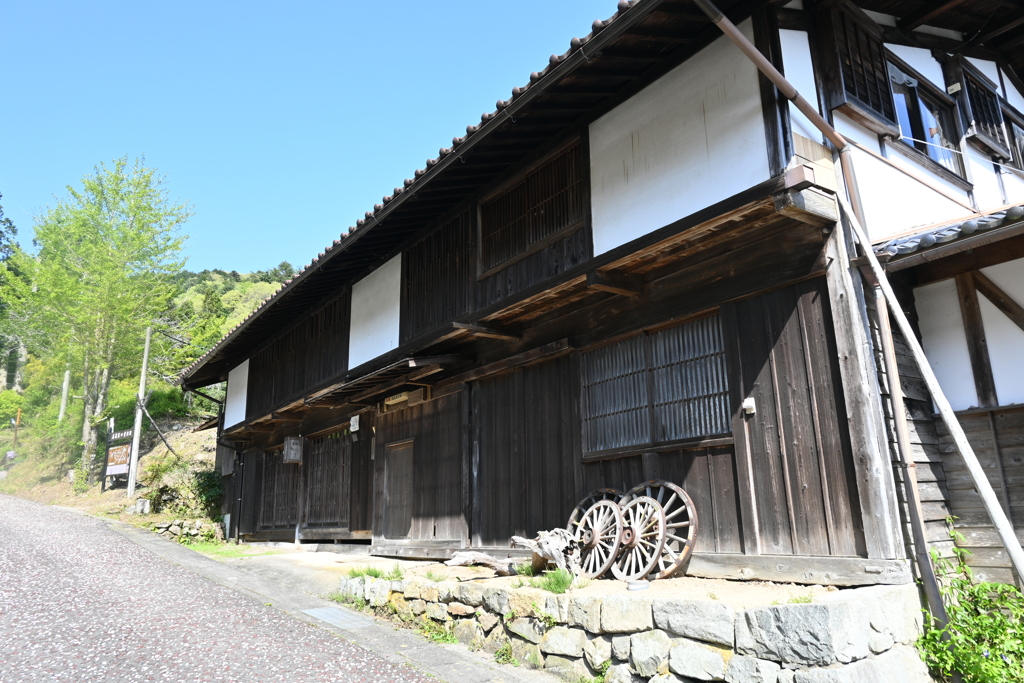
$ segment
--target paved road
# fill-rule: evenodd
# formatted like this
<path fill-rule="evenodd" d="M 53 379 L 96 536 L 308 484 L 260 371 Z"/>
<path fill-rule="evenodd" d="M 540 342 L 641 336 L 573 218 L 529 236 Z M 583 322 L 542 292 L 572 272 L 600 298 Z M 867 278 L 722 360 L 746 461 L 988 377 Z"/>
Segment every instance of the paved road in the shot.
<path fill-rule="evenodd" d="M 385 658 L 308 621 L 301 621 L 252 597 L 241 594 L 159 557 L 111 529 L 107 522 L 60 509 L 0 495 L 0 683 L 31 681 L 115 682 L 146 681 L 345 682 L 437 682 L 409 666 L 390 664 Z"/>

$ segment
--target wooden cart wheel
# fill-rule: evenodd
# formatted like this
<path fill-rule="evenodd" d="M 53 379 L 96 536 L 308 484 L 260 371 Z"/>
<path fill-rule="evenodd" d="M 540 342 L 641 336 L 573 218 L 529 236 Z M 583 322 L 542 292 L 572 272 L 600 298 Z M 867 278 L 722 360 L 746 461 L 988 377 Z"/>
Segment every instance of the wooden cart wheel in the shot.
<path fill-rule="evenodd" d="M 575 536 L 577 527 L 583 517 L 595 503 L 604 500 L 608 500 L 614 503 L 618 504 L 623 496 L 622 492 L 613 488 L 603 488 L 594 490 L 590 493 L 579 502 L 574 509 L 569 519 L 566 527 L 569 532 Z"/>
<path fill-rule="evenodd" d="M 666 539 L 661 556 L 650 578 L 655 579 L 664 579 L 673 576 L 689 559 L 692 553 L 698 529 L 698 519 L 696 510 L 691 498 L 681 487 L 664 480 L 651 480 L 635 487 L 625 494 L 623 502 L 627 502 L 635 497 L 646 496 L 657 500 L 663 508 L 666 519 Z"/>
<path fill-rule="evenodd" d="M 636 496 L 622 504 L 623 528 L 621 548 L 619 556 L 610 568 L 617 579 L 627 581 L 640 580 L 647 576 L 658 563 L 666 539 L 666 519 L 662 507 L 655 499 L 645 496 Z"/>
<path fill-rule="evenodd" d="M 585 579 L 599 578 L 608 570 L 618 555 L 623 533 L 623 520 L 622 513 L 617 503 L 610 500 L 599 500 L 586 511 L 575 528 L 575 539 L 581 549 L 581 577 Z"/>

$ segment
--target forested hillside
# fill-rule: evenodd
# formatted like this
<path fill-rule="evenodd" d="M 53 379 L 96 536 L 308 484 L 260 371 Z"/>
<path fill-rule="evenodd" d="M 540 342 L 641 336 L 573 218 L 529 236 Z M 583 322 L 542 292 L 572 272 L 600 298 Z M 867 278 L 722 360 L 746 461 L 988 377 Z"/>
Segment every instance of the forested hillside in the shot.
<path fill-rule="evenodd" d="M 251 274 L 220 270 L 188 271 L 182 253 L 187 238 L 181 230 L 193 213 L 189 204 L 171 200 L 163 178 L 141 160 L 120 159 L 98 166 L 30 226 L 16 226 L 0 212 L 0 359 L 0 419 L 0 469 L 26 461 L 41 473 L 57 474 L 74 467 L 82 484 L 98 481 L 111 417 L 116 431 L 132 427 L 146 327 L 153 327 L 146 403 L 153 418 L 199 419 L 217 413 L 216 403 L 183 392 L 172 383 L 179 372 L 202 355 L 295 273 L 287 262 Z M 217 398 L 224 389 L 210 386 L 209 393 Z M 61 399 L 67 381 L 66 402 Z M 18 243 L 19 227 L 24 245 Z"/>

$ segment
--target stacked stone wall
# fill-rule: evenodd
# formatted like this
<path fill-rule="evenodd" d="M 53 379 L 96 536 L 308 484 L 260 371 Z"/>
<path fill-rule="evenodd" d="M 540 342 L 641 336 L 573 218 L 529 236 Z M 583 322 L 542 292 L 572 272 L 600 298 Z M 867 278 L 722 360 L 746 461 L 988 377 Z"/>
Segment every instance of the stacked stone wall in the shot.
<path fill-rule="evenodd" d="M 811 603 L 775 605 L 737 611 L 721 601 L 647 596 L 640 592 L 612 596 L 558 595 L 536 589 L 487 586 L 485 581 L 397 581 L 360 577 L 341 579 L 340 594 L 390 612 L 403 621 L 413 623 L 425 618 L 445 627 L 464 645 L 491 653 L 508 650 L 521 666 L 547 670 L 570 681 L 589 680 L 604 672 L 606 683 L 725 681 L 732 683 L 924 683 L 932 681 L 913 644 L 921 632 L 923 617 L 918 589 L 912 585 L 869 587 L 845 590 L 817 598 Z"/>

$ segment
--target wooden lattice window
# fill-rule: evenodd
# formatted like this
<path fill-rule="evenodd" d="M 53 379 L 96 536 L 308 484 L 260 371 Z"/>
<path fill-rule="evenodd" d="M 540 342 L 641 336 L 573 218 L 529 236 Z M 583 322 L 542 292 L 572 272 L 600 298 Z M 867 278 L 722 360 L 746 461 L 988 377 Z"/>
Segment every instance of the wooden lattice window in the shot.
<path fill-rule="evenodd" d="M 1009 153 L 998 94 L 980 75 L 964 69 L 964 82 L 968 105 L 967 119 L 969 123 L 968 134 L 997 154 L 1008 157 Z"/>
<path fill-rule="evenodd" d="M 590 455 L 638 447 L 668 445 L 727 434 L 731 431 L 727 373 L 723 338 L 719 316 L 715 315 L 664 330 L 644 333 L 582 354 L 582 405 L 585 450 Z"/>
<path fill-rule="evenodd" d="M 895 123 L 895 114 L 893 101 L 890 91 L 886 56 L 880 29 L 869 19 L 849 8 L 843 6 L 833 12 L 835 42 L 839 57 L 842 88 L 848 104 L 853 104 L 856 109 L 866 109 L 883 119 L 891 125 Z"/>
<path fill-rule="evenodd" d="M 576 142 L 529 172 L 495 196 L 480 205 L 480 267 L 483 277 L 526 257 L 582 227 L 585 215 L 583 173 L 580 142 Z"/>

